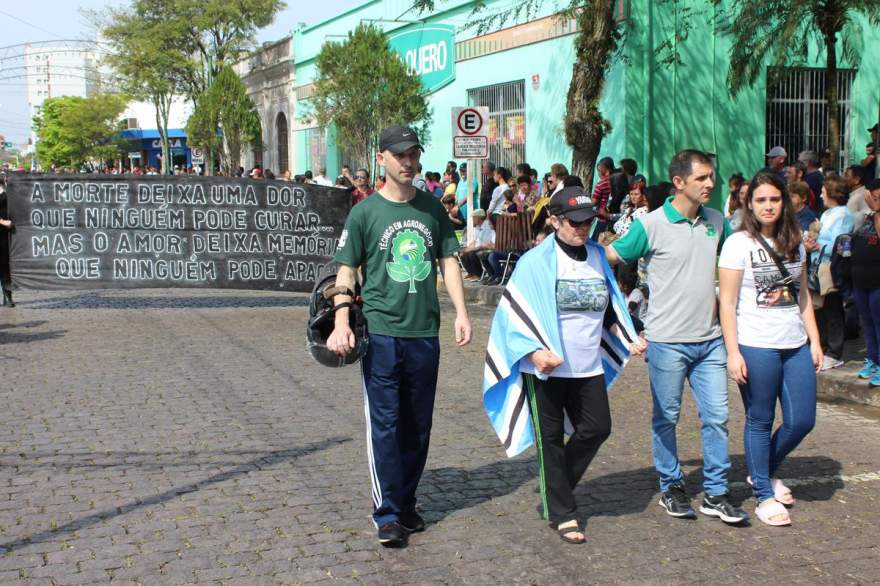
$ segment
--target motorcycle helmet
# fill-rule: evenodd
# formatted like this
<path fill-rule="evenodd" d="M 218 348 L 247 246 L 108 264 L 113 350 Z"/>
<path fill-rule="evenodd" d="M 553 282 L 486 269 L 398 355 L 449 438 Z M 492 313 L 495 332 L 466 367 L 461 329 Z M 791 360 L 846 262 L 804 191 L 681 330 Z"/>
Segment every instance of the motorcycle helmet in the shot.
<path fill-rule="evenodd" d="M 356 339 L 355 348 L 345 356 L 339 356 L 327 347 L 327 341 L 335 326 L 335 296 L 339 294 L 350 294 L 353 293 L 336 287 L 337 268 L 334 263 L 326 266 L 317 280 L 311 295 L 309 305 L 309 318 L 307 328 L 307 348 L 314 359 L 322 365 L 330 367 L 340 367 L 357 363 L 366 351 L 368 343 L 367 324 L 361 308 L 360 289 L 357 285 L 351 302 L 345 304 L 349 309 L 349 322 Z"/>

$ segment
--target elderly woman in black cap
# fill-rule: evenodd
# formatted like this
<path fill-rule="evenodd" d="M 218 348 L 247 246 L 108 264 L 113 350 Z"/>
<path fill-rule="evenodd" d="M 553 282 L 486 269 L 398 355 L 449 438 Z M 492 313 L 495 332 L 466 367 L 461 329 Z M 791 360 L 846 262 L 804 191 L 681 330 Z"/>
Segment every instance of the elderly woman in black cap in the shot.
<path fill-rule="evenodd" d="M 635 334 L 626 306 L 605 256 L 604 248 L 588 238 L 598 212 L 580 187 L 566 187 L 550 198 L 548 220 L 556 232 L 521 257 L 495 314 L 490 335 L 484 384 L 484 404 L 492 423 L 512 457 L 534 442 L 537 446 L 543 511 L 564 541 L 578 545 L 586 540 L 577 517 L 573 490 L 612 429 L 607 389 L 626 363 L 631 352 L 641 353 L 644 347 Z M 529 417 L 527 410 L 507 408 L 522 401 L 522 393 L 527 393 L 533 427 L 520 419 Z M 564 441 L 566 415 L 573 428 L 568 442 Z"/>

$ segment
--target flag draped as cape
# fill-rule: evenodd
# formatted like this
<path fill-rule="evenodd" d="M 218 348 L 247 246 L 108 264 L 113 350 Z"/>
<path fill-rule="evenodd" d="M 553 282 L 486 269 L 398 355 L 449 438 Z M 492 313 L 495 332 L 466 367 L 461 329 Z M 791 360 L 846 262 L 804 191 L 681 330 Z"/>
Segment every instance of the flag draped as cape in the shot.
<path fill-rule="evenodd" d="M 545 349 L 558 356 L 563 356 L 559 332 L 556 298 L 557 263 L 555 237 L 551 234 L 539 245 L 521 257 L 508 283 L 493 318 L 485 360 L 483 387 L 484 408 L 509 457 L 516 456 L 535 442 L 519 361 L 536 350 Z M 604 248 L 591 240 L 586 245 L 589 255 L 599 254 L 610 297 L 609 308 L 605 316 L 600 349 L 606 385 L 609 389 L 630 358 L 629 345 L 636 340 L 636 334 L 624 299 L 605 256 Z M 536 375 L 543 379 L 548 375 Z"/>

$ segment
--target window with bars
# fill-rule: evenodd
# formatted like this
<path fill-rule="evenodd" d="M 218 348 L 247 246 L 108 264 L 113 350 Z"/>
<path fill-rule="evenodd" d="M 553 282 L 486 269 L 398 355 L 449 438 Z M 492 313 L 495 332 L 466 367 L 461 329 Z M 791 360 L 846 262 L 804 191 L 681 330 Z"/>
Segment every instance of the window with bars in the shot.
<path fill-rule="evenodd" d="M 327 155 L 325 133 L 321 128 L 314 127 L 300 131 L 306 133 L 308 149 L 308 156 L 306 164 L 306 169 L 311 170 L 313 174 L 317 174 L 317 170 L 326 166 L 326 161 Z"/>
<path fill-rule="evenodd" d="M 793 161 L 801 151 L 810 150 L 820 153 L 828 147 L 829 128 L 827 102 L 825 98 L 826 70 L 817 68 L 785 68 L 781 71 L 774 71 L 780 81 L 768 86 L 766 112 L 766 153 L 774 146 L 783 146 L 789 155 L 789 162 Z M 839 69 L 838 74 L 838 100 L 840 116 L 840 140 L 841 150 L 837 168 L 842 169 L 849 165 L 849 154 L 845 146 L 850 145 L 851 125 L 852 85 L 857 71 L 849 69 Z"/>
<path fill-rule="evenodd" d="M 468 101 L 470 106 L 484 106 L 489 108 L 489 160 L 514 172 L 517 164 L 526 162 L 525 141 L 526 134 L 525 121 L 525 79 L 468 90 Z"/>

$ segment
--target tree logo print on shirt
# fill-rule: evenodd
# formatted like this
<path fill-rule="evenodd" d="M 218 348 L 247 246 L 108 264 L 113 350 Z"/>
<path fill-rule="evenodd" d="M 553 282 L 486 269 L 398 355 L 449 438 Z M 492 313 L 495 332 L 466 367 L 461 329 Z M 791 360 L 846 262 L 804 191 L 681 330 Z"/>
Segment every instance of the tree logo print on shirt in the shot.
<path fill-rule="evenodd" d="M 392 242 L 391 252 L 393 261 L 386 263 L 386 270 L 391 279 L 400 283 L 409 283 L 409 294 L 416 293 L 415 282 L 425 280 L 431 273 L 431 262 L 423 260 L 427 250 L 423 236 L 414 231 L 408 230 L 402 232 L 395 236 Z"/>

